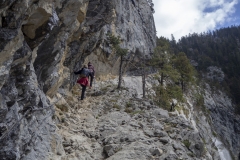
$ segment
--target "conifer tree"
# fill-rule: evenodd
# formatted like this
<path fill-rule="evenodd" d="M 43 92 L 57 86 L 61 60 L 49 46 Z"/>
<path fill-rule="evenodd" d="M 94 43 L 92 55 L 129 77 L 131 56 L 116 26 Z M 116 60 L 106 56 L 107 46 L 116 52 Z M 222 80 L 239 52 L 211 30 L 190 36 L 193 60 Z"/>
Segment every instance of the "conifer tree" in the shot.
<path fill-rule="evenodd" d="M 158 69 L 158 73 L 156 77 L 159 82 L 159 85 L 155 87 L 156 95 L 155 100 L 158 105 L 168 110 L 171 110 L 172 98 L 176 99 L 180 101 L 182 101 L 183 94 L 182 93 L 181 89 L 177 84 L 178 81 L 180 77 L 180 75 L 177 70 L 174 66 L 173 56 L 172 51 L 170 47 L 170 41 L 163 37 L 161 37 L 157 39 L 157 47 L 155 48 L 154 53 L 150 62 L 150 63 L 153 67 Z"/>
<path fill-rule="evenodd" d="M 120 37 L 117 37 L 112 34 L 111 34 L 106 35 L 108 36 L 109 43 L 111 44 L 115 52 L 119 57 L 120 55 L 120 59 L 119 74 L 119 78 L 118 87 L 116 88 L 120 89 L 121 88 L 122 76 L 122 71 L 123 61 L 123 57 L 127 54 L 128 50 L 129 49 L 127 49 L 120 47 L 121 40 Z"/>
<path fill-rule="evenodd" d="M 191 83 L 194 79 L 193 80 L 194 73 L 194 69 L 192 65 L 191 65 L 189 60 L 184 52 L 181 52 L 179 53 L 175 56 L 174 63 L 175 68 L 179 71 L 180 77 L 179 79 L 181 86 L 183 92 L 186 88 L 186 86 L 190 81 Z"/>
<path fill-rule="evenodd" d="M 176 80 L 179 75 L 173 67 L 172 60 L 172 53 L 171 55 L 170 50 L 169 42 L 168 40 L 162 37 L 161 36 L 158 40 L 157 38 L 157 47 L 155 48 L 153 56 L 151 61 L 151 65 L 158 69 L 158 70 L 160 77 L 159 81 L 162 87 L 163 85 L 163 83 L 166 78 L 170 78 L 171 80 L 176 81 Z"/>

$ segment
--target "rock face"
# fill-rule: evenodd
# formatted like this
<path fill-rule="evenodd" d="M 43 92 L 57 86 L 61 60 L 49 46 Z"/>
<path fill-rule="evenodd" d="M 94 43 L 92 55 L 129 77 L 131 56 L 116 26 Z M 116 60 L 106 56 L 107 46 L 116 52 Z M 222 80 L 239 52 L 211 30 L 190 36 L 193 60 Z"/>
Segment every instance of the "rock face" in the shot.
<path fill-rule="evenodd" d="M 121 47 L 128 49 L 127 58 L 137 60 L 151 56 L 155 46 L 156 32 L 153 19 L 151 1 L 147 0 L 47 0 L 9 0 L 0 2 L 0 145 L 0 157 L 7 160 L 14 159 L 91 159 L 191 159 L 219 159 L 218 152 L 211 146 L 212 142 L 207 133 L 212 135 L 211 128 L 206 117 L 200 116 L 198 126 L 194 121 L 193 113 L 187 117 L 181 112 L 169 112 L 159 108 L 150 100 L 141 99 L 140 87 L 127 82 L 129 78 L 125 78 L 125 90 L 116 91 L 116 81 L 96 82 L 96 91 L 90 91 L 87 96 L 94 96 L 81 104 L 76 97 L 79 92 L 74 85 L 77 78 L 72 72 L 81 68 L 83 63 L 90 61 L 94 64 L 98 76 L 103 75 L 105 79 L 109 73 L 116 74 L 118 70 L 119 58 L 114 52 L 107 38 L 109 32 L 121 38 Z M 229 143 L 229 148 L 233 151 L 239 151 L 239 118 L 235 117 L 226 109 L 229 104 L 222 101 L 213 102 L 206 97 L 206 105 L 213 113 L 217 133 L 223 137 L 223 141 Z M 140 83 L 139 77 L 133 80 L 136 84 Z M 154 92 L 150 88 L 151 96 Z"/>
<path fill-rule="evenodd" d="M 107 33 L 109 32 L 121 37 L 122 42 L 121 46 L 129 49 L 129 56 L 134 56 L 137 52 L 143 54 L 151 54 L 155 45 L 155 28 L 152 14 L 151 7 L 146 0 L 125 0 L 121 1 L 113 0 L 111 1 L 105 0 L 34 0 L 30 1 L 18 0 L 10 0 L 6 1 L 0 1 L 0 110 L 0 158 L 5 159 L 55 159 L 59 156 L 65 155 L 62 145 L 61 139 L 56 132 L 56 127 L 52 119 L 54 115 L 54 105 L 62 98 L 51 101 L 61 87 L 66 93 L 75 82 L 77 77 L 72 74 L 74 70 L 79 70 L 85 60 L 90 60 L 95 63 L 98 74 L 112 73 L 116 73 L 118 64 L 118 57 L 114 55 L 107 39 Z"/>
<path fill-rule="evenodd" d="M 152 98 L 144 99 L 140 99 L 135 93 L 141 84 L 135 87 L 129 88 L 125 87 L 130 83 L 135 83 L 132 80 L 139 77 L 124 77 L 124 90 L 116 90 L 116 80 L 110 79 L 103 81 L 97 81 L 95 85 L 95 90 L 87 90 L 87 97 L 84 101 L 77 103 L 75 96 L 66 98 L 66 101 L 62 101 L 58 106 L 67 106 L 69 108 L 67 113 L 59 108 L 56 109 L 56 115 L 55 120 L 58 124 L 59 132 L 64 139 L 63 143 L 66 154 L 62 159 L 106 159 L 110 160 L 119 159 L 132 159 L 136 160 L 157 159 L 171 159 L 175 160 L 180 159 L 211 160 L 220 159 L 218 152 L 214 147 L 211 139 L 207 139 L 208 135 L 201 130 L 196 128 L 190 121 L 176 111 L 174 112 L 169 112 L 160 108 L 154 104 Z M 80 94 L 75 87 L 74 93 Z M 207 128 L 208 133 L 212 129 Z M 188 116 L 193 118 L 193 115 Z"/>
<path fill-rule="evenodd" d="M 118 58 L 111 53 L 111 48 L 106 40 L 106 33 L 111 32 L 115 35 L 120 37 L 122 41 L 121 47 L 126 48 L 129 50 L 128 58 L 130 59 L 137 55 L 137 59 L 138 58 L 151 55 L 155 46 L 156 40 L 156 32 L 153 18 L 152 13 L 152 9 L 149 5 L 149 2 L 146 0 L 123 0 L 120 2 L 117 0 L 110 1 L 106 0 L 97 1 L 99 0 L 93 0 L 89 2 L 89 6 L 87 14 L 87 29 L 86 33 L 90 38 L 91 43 L 86 46 L 84 51 L 85 53 L 94 52 L 85 59 L 93 62 L 100 72 L 106 74 L 110 73 L 115 74 L 118 70 Z M 94 50 L 95 45 L 99 46 L 102 49 L 98 50 Z M 94 33 L 99 37 L 90 36 Z"/>
<path fill-rule="evenodd" d="M 212 80 L 216 81 L 221 82 L 224 80 L 225 75 L 223 71 L 221 70 L 222 69 L 215 66 L 211 66 L 207 68 L 208 71 L 206 75 L 204 75 L 206 79 Z"/>
<path fill-rule="evenodd" d="M 240 149 L 240 116 L 235 114 L 234 111 L 234 107 L 230 98 L 224 93 L 220 91 L 215 91 L 215 92 L 210 89 L 210 86 L 207 86 L 205 92 L 205 98 L 204 96 L 205 105 L 209 110 L 210 115 L 213 127 L 215 128 L 213 128 L 216 133 L 221 139 L 221 140 L 226 146 L 231 151 L 232 155 L 236 160 L 239 159 Z"/>

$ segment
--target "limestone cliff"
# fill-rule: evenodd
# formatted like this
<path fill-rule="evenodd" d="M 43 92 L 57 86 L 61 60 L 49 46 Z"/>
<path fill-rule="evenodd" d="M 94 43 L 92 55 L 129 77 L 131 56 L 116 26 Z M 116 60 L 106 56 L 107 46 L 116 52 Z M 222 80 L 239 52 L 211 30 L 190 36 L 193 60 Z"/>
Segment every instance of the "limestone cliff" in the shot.
<path fill-rule="evenodd" d="M 231 152 L 233 158 L 237 160 L 240 158 L 240 116 L 236 114 L 234 109 L 234 105 L 231 100 L 227 94 L 220 90 L 213 89 L 208 85 L 206 85 L 204 100 L 205 101 L 205 105 L 209 111 L 208 114 L 209 114 L 209 118 L 211 118 L 212 130 L 219 136 L 217 136 L 225 145 Z"/>
<path fill-rule="evenodd" d="M 146 54 L 151 54 L 155 45 L 155 28 L 151 8 L 146 0 L 124 0 L 120 1 L 116 0 L 109 1 L 105 0 L 31 0 L 27 1 L 23 0 L 1 0 L 0 3 L 0 109 L 0 136 L 1 140 L 0 149 L 0 156 L 4 159 L 48 159 L 56 155 L 64 155 L 65 153 L 62 146 L 61 139 L 56 133 L 56 127 L 51 119 L 54 114 L 54 109 L 55 101 L 51 102 L 49 97 L 54 97 L 59 88 L 64 88 L 67 92 L 75 82 L 77 77 L 72 74 L 74 70 L 78 70 L 84 62 L 88 55 L 89 59 L 96 64 L 96 69 L 99 74 L 110 73 L 115 74 L 118 58 L 112 53 L 106 38 L 106 34 L 110 32 L 121 37 L 123 42 L 121 46 L 129 49 L 129 55 L 134 55 L 137 50 Z"/>
<path fill-rule="evenodd" d="M 151 92 L 148 99 L 138 98 L 142 96 L 139 88 L 141 88 L 141 77 L 131 77 L 124 77 L 123 85 L 124 89 L 120 90 L 116 90 L 117 82 L 117 78 L 112 77 L 108 77 L 104 80 L 95 82 L 95 90 L 87 90 L 87 99 L 80 103 L 74 103 L 78 100 L 73 96 L 69 95 L 66 101 L 62 101 L 58 103 L 54 119 L 58 123 L 59 131 L 64 140 L 63 144 L 66 155 L 61 158 L 65 159 L 106 159 L 110 160 L 119 159 L 149 160 L 158 159 L 166 159 L 177 160 L 179 159 L 212 160 L 220 159 L 218 152 L 211 138 L 211 128 L 204 119 L 199 120 L 200 123 L 196 126 L 196 122 L 194 123 L 194 118 L 196 114 L 193 109 L 189 105 L 193 106 L 191 100 L 185 104 L 178 103 L 179 108 L 184 105 L 184 109 L 178 109 L 173 112 L 169 112 L 156 106 L 153 99 L 154 91 L 151 89 L 153 85 L 159 83 L 151 75 L 147 79 L 147 88 Z M 79 89 L 76 85 L 74 88 L 74 94 L 79 94 Z M 184 115 L 181 110 L 185 110 L 185 114 L 189 110 L 188 114 Z M 205 117 L 199 114 L 199 117 Z"/>
<path fill-rule="evenodd" d="M 119 58 L 112 50 L 107 38 L 107 34 L 111 33 L 121 38 L 121 47 L 128 49 L 128 58 L 135 57 L 139 58 L 151 56 L 155 46 L 156 32 L 152 12 L 151 0 L 33 0 L 0 0 L 0 143 L 0 157 L 7 160 L 12 159 L 87 159 L 163 159 L 219 159 L 219 155 L 211 139 L 213 133 L 210 125 L 204 115 L 195 116 L 192 100 L 183 104 L 190 114 L 186 116 L 180 112 L 171 112 L 158 108 L 151 99 L 139 99 L 140 85 L 139 77 L 131 80 L 132 84 L 127 84 L 129 76 L 124 78 L 124 90 L 120 91 L 116 90 L 116 81 L 114 76 L 118 72 Z M 88 61 L 94 63 L 98 78 L 103 75 L 102 80 L 95 83 L 95 90 L 87 91 L 88 100 L 81 104 L 75 96 L 79 96 L 79 90 L 75 84 L 77 77 L 72 73 Z M 232 136 L 237 142 L 232 143 L 229 148 L 234 151 L 239 145 L 237 135 Z M 205 97 L 207 107 L 211 109 L 210 100 Z M 226 129 L 222 135 L 233 133 Z M 197 116 L 199 124 L 193 122 Z M 150 88 L 150 95 L 155 93 Z M 233 130 L 239 131 L 237 125 Z M 226 123 L 229 125 L 232 118 Z M 232 139 L 227 137 L 228 142 Z"/>

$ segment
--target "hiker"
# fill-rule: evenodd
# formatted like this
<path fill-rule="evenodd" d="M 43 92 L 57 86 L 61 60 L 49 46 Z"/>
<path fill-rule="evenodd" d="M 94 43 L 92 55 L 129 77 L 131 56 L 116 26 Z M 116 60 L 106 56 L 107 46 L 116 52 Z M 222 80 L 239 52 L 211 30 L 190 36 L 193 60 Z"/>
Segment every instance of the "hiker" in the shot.
<path fill-rule="evenodd" d="M 82 88 L 81 99 L 82 101 L 85 97 L 84 94 L 85 96 L 85 92 L 88 85 L 89 87 L 89 82 L 88 77 L 90 72 L 88 71 L 90 70 L 88 70 L 86 65 L 84 65 L 82 69 L 76 72 L 73 73 L 76 74 L 80 74 L 78 81 L 77 79 L 77 84 L 78 82 L 81 86 Z"/>
<path fill-rule="evenodd" d="M 90 61 L 88 64 L 88 68 L 90 72 L 89 76 L 90 78 L 90 90 L 92 86 L 92 84 L 94 77 L 95 72 L 94 67 L 91 63 Z"/>

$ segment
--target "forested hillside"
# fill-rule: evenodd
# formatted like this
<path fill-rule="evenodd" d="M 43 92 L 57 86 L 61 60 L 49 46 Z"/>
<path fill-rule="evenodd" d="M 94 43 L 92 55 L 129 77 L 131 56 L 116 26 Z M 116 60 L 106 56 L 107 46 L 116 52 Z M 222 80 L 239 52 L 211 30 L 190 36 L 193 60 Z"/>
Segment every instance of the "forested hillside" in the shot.
<path fill-rule="evenodd" d="M 206 73 L 210 66 L 216 66 L 222 69 L 225 75 L 223 81 L 217 79 L 212 81 L 215 87 L 223 87 L 233 99 L 234 103 L 236 103 L 236 109 L 237 113 L 240 113 L 240 82 L 239 84 L 240 75 L 240 26 L 233 26 L 221 29 L 210 32 L 198 34 L 196 33 L 183 37 L 177 42 L 172 35 L 170 42 L 174 53 L 184 52 L 192 61 L 196 68 L 200 73 Z"/>
<path fill-rule="evenodd" d="M 158 70 L 158 74 L 155 75 L 155 77 L 159 82 L 160 85 L 155 88 L 156 94 L 157 94 L 156 98 L 156 102 L 159 106 L 163 107 L 164 105 L 164 109 L 171 111 L 173 108 L 170 107 L 170 103 L 169 103 L 173 98 L 179 101 L 183 101 L 183 93 L 188 90 L 190 85 L 194 84 L 194 78 L 195 71 L 185 53 L 181 52 L 175 53 L 173 53 L 171 48 L 170 41 L 167 39 L 163 37 L 159 37 L 158 39 L 157 37 L 157 46 L 154 51 L 154 53 L 151 60 L 149 61 L 149 65 L 154 67 L 154 68 Z"/>
<path fill-rule="evenodd" d="M 239 138 L 240 130 L 238 126 L 240 126 L 239 122 L 239 103 L 238 99 L 240 87 L 238 83 L 239 73 L 239 56 L 238 35 L 231 30 L 237 31 L 238 27 L 234 27 L 230 28 L 219 30 L 211 33 L 195 34 L 184 37 L 178 42 L 175 41 L 173 35 L 171 40 L 163 37 L 159 37 L 156 42 L 156 47 L 151 59 L 148 64 L 159 71 L 153 77 L 158 80 L 159 84 L 152 87 L 155 91 L 154 102 L 160 107 L 170 112 L 174 110 L 180 113 L 187 115 L 191 114 L 195 116 L 196 126 L 202 126 L 209 123 L 211 126 L 213 133 L 212 137 L 218 137 L 231 152 L 232 159 L 237 159 L 239 152 Z M 190 110 L 181 104 L 189 104 L 189 102 L 194 102 L 189 105 L 193 107 Z M 207 119 L 207 122 L 205 121 L 201 123 L 199 119 Z M 233 102 L 238 104 L 235 111 Z M 200 118 L 204 115 L 208 118 Z M 226 159 L 231 159 L 229 155 Z M 200 127 L 200 130 L 206 130 L 202 128 Z"/>

